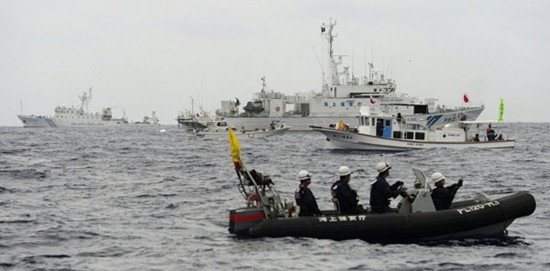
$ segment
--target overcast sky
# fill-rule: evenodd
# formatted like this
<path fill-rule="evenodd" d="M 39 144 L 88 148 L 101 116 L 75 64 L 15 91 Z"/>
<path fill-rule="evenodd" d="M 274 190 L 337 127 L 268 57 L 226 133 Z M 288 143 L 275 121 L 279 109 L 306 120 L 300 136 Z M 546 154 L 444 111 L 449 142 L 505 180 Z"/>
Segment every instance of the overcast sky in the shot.
<path fill-rule="evenodd" d="M 175 124 L 178 113 L 191 107 L 191 99 L 213 113 L 220 105 L 220 101 L 236 97 L 246 103 L 261 87 L 261 77 L 265 75 L 269 88 L 289 94 L 320 89 L 322 77 L 319 61 L 322 45 L 320 25 L 332 18 L 337 21 L 335 53 L 348 55 L 344 63 L 352 67 L 356 76 L 365 74 L 365 58 L 397 81 L 397 91 L 414 96 L 439 98 L 440 103 L 450 106 L 461 105 L 463 93 L 469 93 L 471 104 L 484 104 L 486 109 L 479 119 L 494 119 L 498 117 L 499 98 L 505 99 L 505 121 L 548 121 L 550 99 L 548 78 L 550 70 L 550 1 L 240 1 L 188 1 L 100 1 L 0 0 L 0 126 L 22 126 L 16 115 L 20 113 L 52 115 L 56 105 L 79 105 L 78 95 L 92 87 L 93 97 L 89 107 L 91 112 L 98 112 L 105 107 L 113 107 L 114 116 L 121 116 L 124 109 L 130 121 L 138 121 L 155 110 L 162 124 Z"/>

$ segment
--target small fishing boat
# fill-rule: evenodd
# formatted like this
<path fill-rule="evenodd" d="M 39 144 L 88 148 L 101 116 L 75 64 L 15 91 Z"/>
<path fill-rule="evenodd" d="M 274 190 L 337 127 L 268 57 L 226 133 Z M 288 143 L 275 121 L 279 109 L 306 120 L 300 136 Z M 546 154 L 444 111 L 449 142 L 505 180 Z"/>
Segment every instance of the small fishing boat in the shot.
<path fill-rule="evenodd" d="M 211 124 L 206 128 L 202 130 L 195 130 L 189 131 L 190 135 L 197 138 L 205 138 L 209 139 L 220 138 L 227 138 L 229 134 L 229 130 L 232 130 L 240 139 L 255 138 L 260 138 L 270 136 L 283 134 L 291 128 L 290 126 L 287 126 L 283 123 L 279 126 L 276 125 L 277 121 L 272 121 L 270 127 L 271 128 L 263 129 L 250 130 L 248 131 L 243 129 L 239 130 L 233 127 L 227 125 L 225 121 L 221 120 Z"/>
<path fill-rule="evenodd" d="M 323 133 L 331 144 L 338 149 L 348 149 L 378 151 L 403 151 L 432 148 L 449 148 L 454 149 L 477 148 L 483 149 L 502 148 L 513 148 L 516 140 L 510 139 L 505 139 L 502 134 L 498 135 L 492 134 L 480 138 L 479 125 L 495 123 L 499 121 L 458 121 L 439 127 L 427 126 L 425 121 L 413 122 L 404 120 L 399 114 L 395 116 L 384 113 L 375 106 L 362 107 L 358 118 L 359 124 L 357 128 L 350 129 L 342 123 L 333 127 L 327 127 L 309 126 L 315 131 Z M 471 128 L 475 124 L 477 128 Z"/>
<path fill-rule="evenodd" d="M 229 138 L 234 163 L 239 180 L 238 188 L 246 202 L 246 207 L 230 210 L 229 217 L 229 233 L 254 237 L 307 237 L 338 240 L 351 239 L 360 239 L 372 242 L 403 242 L 444 239 L 455 239 L 485 237 L 503 234 L 508 226 L 517 218 L 530 215 L 534 212 L 536 205 L 534 197 L 526 192 L 492 195 L 479 194 L 468 200 L 454 202 L 449 209 L 436 211 L 431 196 L 431 188 L 422 170 L 413 167 L 415 178 L 414 188 L 406 189 L 406 197 L 401 197 L 400 202 L 395 209 L 395 213 L 377 214 L 370 212 L 368 205 L 365 213 L 350 215 L 340 214 L 337 209 L 322 211 L 323 216 L 307 217 L 298 217 L 297 207 L 291 202 L 283 201 L 270 177 L 255 171 L 246 169 L 240 156 L 240 145 L 235 135 L 230 132 Z"/>
<path fill-rule="evenodd" d="M 261 138 L 276 135 L 280 135 L 284 133 L 290 129 L 290 127 L 286 127 L 271 129 L 266 129 L 250 131 L 237 131 L 233 128 L 228 126 L 227 127 L 211 130 L 207 130 L 196 132 L 192 132 L 191 135 L 198 138 L 204 138 L 208 139 L 219 138 L 227 138 L 229 131 L 229 129 L 233 129 L 234 132 L 241 140 L 249 138 Z"/>

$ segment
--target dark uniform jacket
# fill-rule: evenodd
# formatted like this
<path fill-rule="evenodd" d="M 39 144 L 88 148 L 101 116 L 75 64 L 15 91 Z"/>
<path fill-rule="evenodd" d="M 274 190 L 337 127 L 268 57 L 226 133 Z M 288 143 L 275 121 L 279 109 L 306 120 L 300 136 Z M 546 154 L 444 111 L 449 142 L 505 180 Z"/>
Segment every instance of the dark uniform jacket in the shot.
<path fill-rule="evenodd" d="M 297 204 L 300 208 L 299 216 L 319 216 L 323 214 L 319 209 L 314 196 L 310 189 L 306 186 L 301 185 L 295 193 L 295 199 Z"/>
<path fill-rule="evenodd" d="M 457 184 L 453 184 L 453 185 L 446 187 L 446 188 L 442 186 L 436 186 L 436 188 L 432 190 L 432 192 L 431 196 L 436 210 L 444 210 L 449 208 L 460 186 Z"/>
<path fill-rule="evenodd" d="M 370 201 L 371 208 L 373 212 L 377 213 L 381 213 L 388 212 L 392 211 L 390 207 L 389 208 L 390 202 L 390 198 L 395 198 L 400 194 L 400 190 L 397 189 L 397 183 L 391 186 L 388 183 L 382 176 L 378 176 L 375 182 L 371 184 Z"/>
<path fill-rule="evenodd" d="M 331 190 L 332 196 L 337 198 L 339 203 L 340 211 L 341 214 L 352 214 L 359 213 L 360 209 L 358 206 L 358 199 L 357 192 L 351 189 L 348 183 L 343 181 L 339 180 L 332 185 Z"/>

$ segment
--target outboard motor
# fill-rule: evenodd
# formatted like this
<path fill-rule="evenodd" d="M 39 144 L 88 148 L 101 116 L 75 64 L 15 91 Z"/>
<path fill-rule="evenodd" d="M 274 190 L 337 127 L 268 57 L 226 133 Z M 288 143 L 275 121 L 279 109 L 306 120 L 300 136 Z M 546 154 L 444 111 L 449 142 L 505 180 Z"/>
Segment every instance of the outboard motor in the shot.
<path fill-rule="evenodd" d="M 283 204 L 279 195 L 274 186 L 272 179 L 268 176 L 254 170 L 241 170 L 237 170 L 240 182 L 239 190 L 245 199 L 247 204 L 245 208 L 230 210 L 230 215 L 229 232 L 231 233 L 247 235 L 250 228 L 266 219 L 281 217 L 286 217 L 287 211 L 292 213 L 292 206 L 287 206 L 290 204 Z"/>

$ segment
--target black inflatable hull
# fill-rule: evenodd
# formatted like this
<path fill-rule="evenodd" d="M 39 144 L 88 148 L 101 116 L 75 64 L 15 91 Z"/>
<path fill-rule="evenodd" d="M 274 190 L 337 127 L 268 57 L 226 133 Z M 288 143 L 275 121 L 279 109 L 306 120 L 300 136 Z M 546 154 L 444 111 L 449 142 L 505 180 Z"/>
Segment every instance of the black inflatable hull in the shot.
<path fill-rule="evenodd" d="M 533 213 L 536 207 L 535 199 L 530 193 L 520 192 L 515 194 L 479 204 L 473 204 L 453 209 L 427 213 L 399 214 L 395 213 L 391 214 L 341 215 L 316 217 L 284 218 L 264 220 L 250 227 L 247 233 L 252 237 L 282 237 L 286 236 L 322 238 L 338 240 L 349 239 L 361 239 L 372 242 L 401 242 L 409 240 L 446 238 L 462 238 L 491 235 L 502 233 L 515 218 L 527 216 Z"/>

